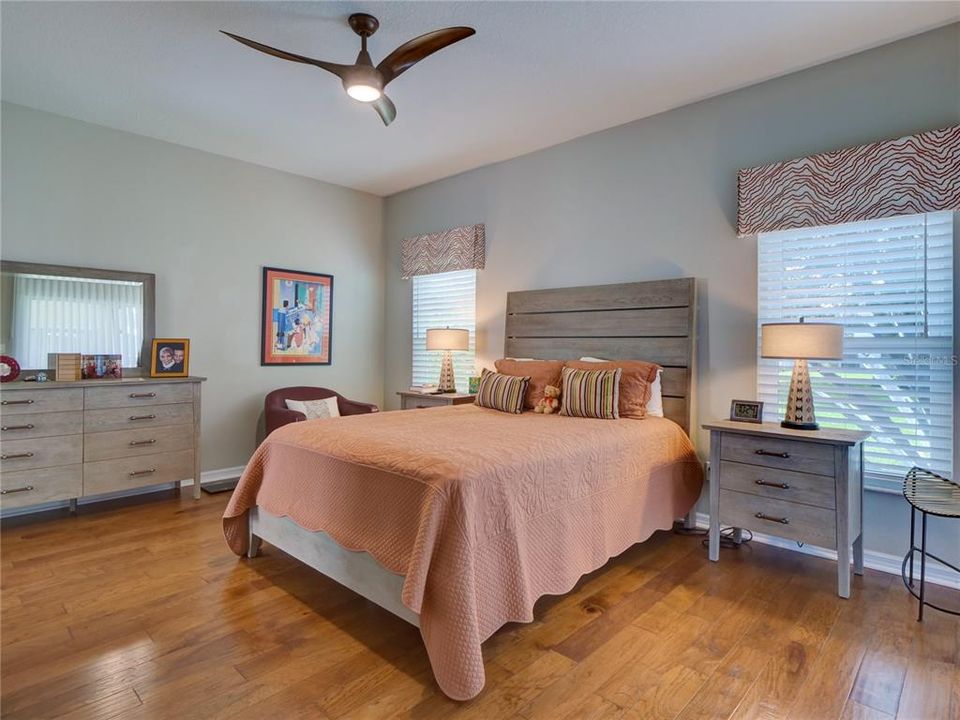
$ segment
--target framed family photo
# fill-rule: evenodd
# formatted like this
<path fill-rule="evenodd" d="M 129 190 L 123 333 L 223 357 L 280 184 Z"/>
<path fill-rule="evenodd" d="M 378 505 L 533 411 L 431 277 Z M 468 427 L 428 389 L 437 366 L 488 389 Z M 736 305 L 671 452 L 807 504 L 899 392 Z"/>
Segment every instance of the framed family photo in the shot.
<path fill-rule="evenodd" d="M 261 365 L 286 365 L 290 364 L 331 365 L 333 275 L 264 267 L 263 272 L 261 332 Z"/>
<path fill-rule="evenodd" d="M 187 377 L 189 373 L 190 340 L 186 338 L 154 338 L 151 347 L 150 377 Z"/>

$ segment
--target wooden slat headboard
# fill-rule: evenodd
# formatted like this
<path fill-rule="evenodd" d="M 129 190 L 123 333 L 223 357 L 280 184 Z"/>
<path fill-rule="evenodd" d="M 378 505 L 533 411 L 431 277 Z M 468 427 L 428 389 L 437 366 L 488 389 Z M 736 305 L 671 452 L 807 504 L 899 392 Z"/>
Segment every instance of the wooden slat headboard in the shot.
<path fill-rule="evenodd" d="M 696 285 L 694 277 L 678 279 L 553 289 L 511 292 L 507 296 L 505 356 L 553 359 L 572 359 L 588 356 L 610 359 L 640 359 L 663 365 L 662 390 L 665 416 L 675 421 L 689 434 L 696 324 Z"/>

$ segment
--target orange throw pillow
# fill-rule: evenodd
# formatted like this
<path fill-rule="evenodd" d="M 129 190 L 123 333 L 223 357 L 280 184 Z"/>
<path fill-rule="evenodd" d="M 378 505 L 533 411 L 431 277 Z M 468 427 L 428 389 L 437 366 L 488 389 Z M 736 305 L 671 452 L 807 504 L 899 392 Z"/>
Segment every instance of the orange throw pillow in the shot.
<path fill-rule="evenodd" d="M 530 377 L 530 382 L 525 396 L 524 407 L 532 410 L 540 399 L 544 398 L 544 392 L 547 385 L 551 385 L 560 388 L 562 368 L 564 367 L 564 361 L 542 360 L 536 360 L 524 361 L 508 359 L 500 359 L 495 362 L 495 366 L 498 373 L 514 376 Z"/>
<path fill-rule="evenodd" d="M 646 417 L 646 406 L 651 396 L 651 387 L 656 378 L 660 366 L 649 362 L 637 360 L 625 360 L 598 362 L 572 360 L 565 363 L 566 367 L 579 370 L 613 370 L 619 368 L 622 372 L 619 389 L 619 417 L 641 419 Z"/>

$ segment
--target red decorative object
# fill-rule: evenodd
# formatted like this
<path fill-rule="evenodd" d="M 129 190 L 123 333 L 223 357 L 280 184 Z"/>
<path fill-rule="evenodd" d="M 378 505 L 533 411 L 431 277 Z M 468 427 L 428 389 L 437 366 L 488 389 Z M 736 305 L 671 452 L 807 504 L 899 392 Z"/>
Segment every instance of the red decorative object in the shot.
<path fill-rule="evenodd" d="M 742 170 L 738 173 L 738 236 L 796 228 L 832 225 L 894 216 L 960 209 L 960 125 L 919 134 Z"/>
<path fill-rule="evenodd" d="M 20 368 L 19 364 L 13 357 L 5 355 L 0 355 L 0 382 L 4 383 L 16 380 L 20 374 Z"/>

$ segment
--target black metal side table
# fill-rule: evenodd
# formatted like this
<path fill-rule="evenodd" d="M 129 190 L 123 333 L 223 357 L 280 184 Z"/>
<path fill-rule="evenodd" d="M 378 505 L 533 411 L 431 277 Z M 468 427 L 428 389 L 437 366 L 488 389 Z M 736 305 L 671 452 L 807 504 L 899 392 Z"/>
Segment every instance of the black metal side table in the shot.
<path fill-rule="evenodd" d="M 923 620 L 924 606 L 929 606 L 937 610 L 953 615 L 960 615 L 960 610 L 953 610 L 941 607 L 925 600 L 925 570 L 927 556 L 960 573 L 960 568 L 927 551 L 927 516 L 932 515 L 955 519 L 960 518 L 960 486 L 930 471 L 914 466 L 906 475 L 903 485 L 903 495 L 911 506 L 910 549 L 904 557 L 902 568 L 902 578 L 907 590 L 919 601 L 918 622 Z M 919 595 L 914 589 L 914 554 L 920 552 L 920 584 Z M 921 546 L 917 548 L 915 542 L 915 517 L 918 510 L 921 514 Z M 906 569 L 909 563 L 909 575 Z"/>

